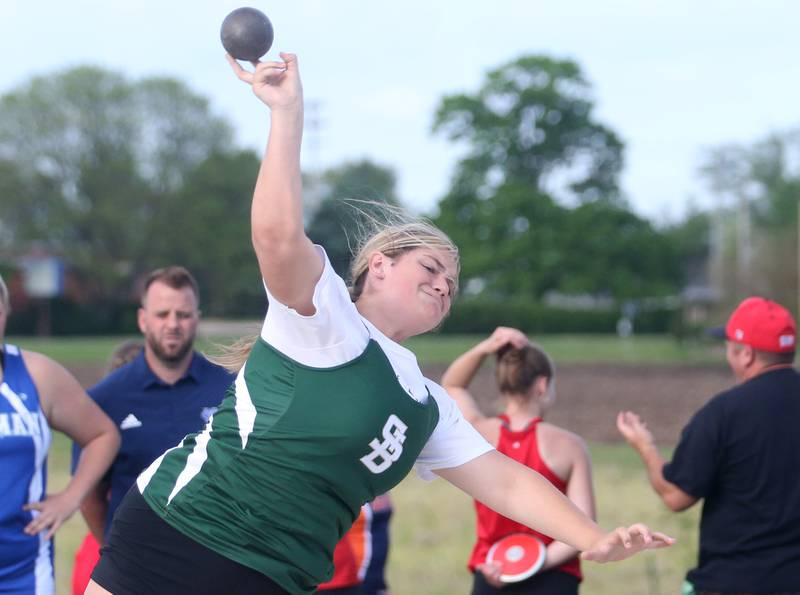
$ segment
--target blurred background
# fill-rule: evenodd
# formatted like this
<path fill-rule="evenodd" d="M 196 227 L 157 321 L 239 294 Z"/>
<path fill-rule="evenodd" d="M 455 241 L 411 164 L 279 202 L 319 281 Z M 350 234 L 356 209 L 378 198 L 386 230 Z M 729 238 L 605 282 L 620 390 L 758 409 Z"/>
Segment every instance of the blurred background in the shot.
<path fill-rule="evenodd" d="M 586 2 L 408 2 L 393 5 L 343 0 L 254 5 L 270 16 L 277 36 L 266 60 L 283 50 L 299 53 L 307 104 L 303 161 L 308 234 L 327 248 L 337 270 L 345 273 L 358 214 L 343 199 L 385 201 L 428 216 L 462 248 L 461 295 L 439 334 L 411 344 L 434 380 L 460 351 L 499 324 L 519 327 L 541 340 L 559 364 L 559 401 L 553 420 L 587 437 L 595 459 L 601 523 L 617 525 L 615 515 L 635 510 L 683 539 L 670 553 L 590 571 L 583 593 L 674 593 L 694 556 L 697 510 L 680 517 L 662 512 L 634 455 L 618 444 L 612 415 L 630 406 L 652 416 L 655 435 L 668 451 L 693 411 L 716 391 L 731 384 L 721 351 L 703 336 L 744 297 L 758 293 L 799 311 L 800 89 L 796 78 L 800 6 L 775 0 L 692 3 Z M 0 35 L 0 269 L 10 288 L 13 312 L 8 328 L 9 341 L 54 355 L 88 386 L 99 378 L 111 350 L 122 337 L 133 335 L 139 285 L 146 271 L 173 263 L 187 266 L 200 281 L 206 347 L 251 329 L 263 315 L 266 303 L 249 242 L 249 201 L 269 125 L 268 111 L 229 70 L 219 39 L 219 25 L 237 1 L 108 3 L 5 0 Z M 464 566 L 472 534 L 469 500 L 451 506 L 452 488 L 419 486 L 411 478 L 399 488 L 396 557 L 389 570 L 400 594 L 467 592 Z M 59 574 L 69 576 L 71 528 L 59 536 Z M 429 509 L 430 520 L 403 525 L 402 506 Z M 54 447 L 55 486 L 64 478 L 62 443 Z M 491 377 L 486 374 L 484 407 L 492 409 Z"/>
<path fill-rule="evenodd" d="M 765 294 L 797 310 L 797 214 L 800 156 L 796 71 L 798 7 L 784 2 L 643 5 L 620 1 L 597 6 L 578 0 L 558 3 L 501 1 L 490 5 L 412 2 L 390 7 L 355 1 L 259 7 L 272 19 L 276 37 L 269 60 L 282 48 L 299 53 L 308 102 L 304 156 L 309 231 L 333 253 L 339 270 L 346 268 L 347 250 L 340 228 L 353 215 L 337 201 L 346 198 L 392 201 L 431 218 L 453 237 L 463 250 L 463 300 L 444 330 L 482 331 L 495 324 L 493 302 L 503 302 L 514 323 L 534 331 L 610 331 L 625 317 L 636 331 L 682 333 L 751 293 Z M 142 272 L 172 262 L 182 262 L 200 278 L 205 316 L 260 318 L 263 308 L 260 283 L 246 238 L 249 195 L 268 130 L 268 112 L 230 72 L 219 39 L 219 25 L 236 2 L 140 2 L 135 7 L 83 0 L 73 2 L 5 3 L 0 48 L 6 59 L 0 75 L 0 266 L 12 285 L 15 312 L 10 333 L 97 333 L 133 331 L 130 301 Z"/>

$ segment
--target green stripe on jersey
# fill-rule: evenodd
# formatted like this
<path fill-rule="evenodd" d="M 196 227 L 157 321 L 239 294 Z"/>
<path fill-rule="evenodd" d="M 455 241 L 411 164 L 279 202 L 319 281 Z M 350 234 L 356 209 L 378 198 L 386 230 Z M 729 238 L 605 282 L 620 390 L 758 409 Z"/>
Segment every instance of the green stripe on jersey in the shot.
<path fill-rule="evenodd" d="M 438 422 L 438 409 L 432 395 L 422 405 L 403 390 L 387 357 L 374 340 L 357 359 L 335 368 L 312 368 L 296 363 L 259 339 L 254 346 L 243 373 L 229 391 L 204 432 L 187 437 L 183 445 L 166 454 L 142 493 L 154 510 L 175 528 L 215 551 L 266 575 L 291 593 L 312 593 L 318 583 L 328 580 L 333 572 L 332 556 L 335 545 L 356 518 L 362 504 L 391 489 L 406 476 Z"/>

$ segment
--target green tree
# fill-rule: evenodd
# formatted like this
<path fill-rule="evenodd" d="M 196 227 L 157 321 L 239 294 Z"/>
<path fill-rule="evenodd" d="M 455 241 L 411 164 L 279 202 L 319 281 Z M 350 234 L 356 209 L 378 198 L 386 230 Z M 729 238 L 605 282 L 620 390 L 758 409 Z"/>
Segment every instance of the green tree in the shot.
<path fill-rule="evenodd" d="M 558 204 L 548 195 L 523 184 L 505 184 L 496 190 L 493 198 L 475 201 L 471 196 L 449 195 L 450 205 L 462 198 L 460 208 L 441 208 L 436 223 L 451 236 L 460 249 L 462 265 L 462 285 L 466 294 L 483 293 L 491 297 L 504 298 L 512 295 L 538 297 L 547 289 L 557 284 L 560 275 L 561 253 L 561 240 L 558 235 L 567 215 L 566 209 Z"/>
<path fill-rule="evenodd" d="M 163 207 L 162 216 L 158 218 L 153 255 L 146 262 L 148 269 L 177 263 L 187 267 L 196 277 L 200 286 L 203 310 L 218 315 L 237 317 L 263 317 L 266 302 L 260 274 L 250 239 L 250 209 L 253 185 L 260 163 L 258 155 L 251 151 L 214 153 L 188 173 L 179 191 Z"/>
<path fill-rule="evenodd" d="M 719 271 L 717 275 L 718 292 L 733 303 L 753 292 L 766 295 L 790 305 L 794 304 L 800 285 L 798 274 L 798 206 L 800 202 L 800 129 L 771 133 L 750 145 L 732 144 L 712 148 L 704 158 L 700 170 L 718 200 L 715 215 L 718 229 L 715 246 Z"/>
<path fill-rule="evenodd" d="M 681 282 L 687 285 L 708 286 L 710 281 L 709 274 L 709 260 L 712 256 L 711 251 L 711 218 L 709 213 L 691 205 L 687 213 L 682 220 L 668 226 L 664 231 L 671 247 L 676 254 L 675 260 L 681 264 Z"/>
<path fill-rule="evenodd" d="M 621 205 L 600 201 L 581 205 L 570 211 L 563 227 L 561 273 L 557 289 L 565 293 L 598 293 L 624 300 L 673 294 L 683 280 L 682 263 L 676 246 L 668 234 L 655 229 L 652 224 Z"/>
<path fill-rule="evenodd" d="M 444 98 L 437 109 L 433 129 L 451 140 L 466 143 L 467 153 L 457 167 L 454 186 L 477 196 L 488 196 L 503 183 L 524 184 L 543 192 L 551 192 L 555 186 L 566 196 L 583 200 L 608 199 L 618 195 L 618 177 L 622 167 L 622 144 L 614 132 L 594 119 L 591 88 L 577 63 L 570 60 L 558 60 L 544 56 L 526 56 L 506 64 L 488 73 L 478 93 L 452 95 Z"/>
<path fill-rule="evenodd" d="M 13 185 L 13 191 L 3 195 L 3 216 L 18 246 L 36 242 L 65 257 L 72 264 L 91 273 L 106 293 L 121 292 L 129 286 L 129 276 L 160 256 L 156 252 L 164 226 L 159 224 L 178 197 L 186 176 L 213 154 L 223 152 L 231 143 L 232 131 L 228 122 L 211 114 L 207 100 L 172 78 L 150 78 L 132 82 L 117 73 L 95 67 L 79 67 L 34 78 L 0 98 L 0 149 L 2 186 Z"/>
<path fill-rule="evenodd" d="M 662 233 L 630 210 L 622 197 L 617 183 L 622 165 L 622 144 L 614 132 L 594 119 L 591 88 L 576 62 L 529 55 L 490 71 L 477 94 L 444 97 L 435 116 L 434 130 L 466 146 L 466 156 L 459 162 L 449 191 L 440 202 L 436 222 L 455 239 L 462 251 L 462 279 L 466 293 L 505 299 L 511 297 L 540 299 L 547 291 L 601 294 L 623 299 L 675 292 L 679 274 L 673 260 L 675 253 Z"/>
<path fill-rule="evenodd" d="M 359 237 L 360 229 L 372 218 L 383 219 L 382 205 L 400 206 L 396 193 L 396 174 L 390 169 L 365 159 L 357 162 L 347 163 L 324 172 L 321 178 L 322 199 L 308 226 L 307 232 L 311 240 L 324 246 L 334 269 L 346 279 L 352 254 Z"/>

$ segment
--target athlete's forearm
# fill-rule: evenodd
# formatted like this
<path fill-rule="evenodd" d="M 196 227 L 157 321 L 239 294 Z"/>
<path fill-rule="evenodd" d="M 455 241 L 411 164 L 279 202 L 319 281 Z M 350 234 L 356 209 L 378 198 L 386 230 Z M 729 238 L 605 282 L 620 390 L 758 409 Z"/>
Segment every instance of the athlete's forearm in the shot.
<path fill-rule="evenodd" d="M 475 346 L 457 358 L 446 370 L 442 378 L 442 386 L 446 388 L 451 387 L 456 387 L 466 389 L 472 381 L 475 375 L 480 368 L 487 354 L 486 352 L 481 349 L 481 344 Z"/>
<path fill-rule="evenodd" d="M 571 560 L 579 555 L 579 551 L 575 548 L 559 541 L 554 541 L 546 547 L 546 559 L 544 565 L 544 569 L 550 569 L 555 568 Z"/>
<path fill-rule="evenodd" d="M 604 532 L 574 504 L 538 473 L 496 451 L 491 451 L 457 468 L 436 471 L 441 476 L 500 514 L 574 547 L 581 551 L 589 548 L 604 536 Z"/>
<path fill-rule="evenodd" d="M 72 479 L 63 492 L 75 500 L 77 508 L 82 501 L 99 482 L 113 461 L 119 447 L 120 440 L 119 435 L 115 428 L 111 426 L 109 431 L 100 434 L 82 446 L 82 452 Z"/>
<path fill-rule="evenodd" d="M 305 315 L 314 314 L 313 295 L 314 288 L 323 271 L 323 261 L 306 235 L 303 226 L 302 189 L 300 166 L 300 149 L 303 126 L 302 94 L 290 108 L 273 109 L 268 147 L 259 172 L 251 208 L 252 230 L 252 239 L 262 276 L 272 294 L 282 303 Z"/>
<path fill-rule="evenodd" d="M 485 356 L 476 346 L 460 356 L 448 367 L 442 378 L 442 386 L 454 400 L 465 419 L 473 424 L 479 423 L 484 419 L 484 415 L 473 396 L 468 390 L 468 387 L 481 365 Z"/>
<path fill-rule="evenodd" d="M 302 184 L 300 164 L 300 154 L 303 129 L 303 108 L 302 99 L 291 109 L 276 110 L 271 113 L 271 124 L 268 145 L 259 172 L 254 192 L 251 212 L 253 242 L 271 242 L 289 240 L 303 233 Z"/>
<path fill-rule="evenodd" d="M 541 475 L 519 464 L 520 469 L 516 470 L 512 488 L 508 492 L 507 513 L 497 510 L 502 514 L 580 550 L 588 549 L 605 534 L 599 526 Z"/>

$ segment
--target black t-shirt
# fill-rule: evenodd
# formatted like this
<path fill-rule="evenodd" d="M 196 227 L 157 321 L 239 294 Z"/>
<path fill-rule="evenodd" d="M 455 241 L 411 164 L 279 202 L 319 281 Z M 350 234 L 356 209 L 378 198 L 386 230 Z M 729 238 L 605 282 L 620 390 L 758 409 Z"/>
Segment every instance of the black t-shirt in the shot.
<path fill-rule="evenodd" d="M 671 462 L 664 465 L 663 476 L 694 497 L 704 498 L 700 527 L 699 567 L 689 571 L 687 578 L 697 588 L 705 590 L 768 592 L 800 591 L 800 374 L 790 367 L 767 372 L 716 396 L 697 412 L 684 430 Z"/>

